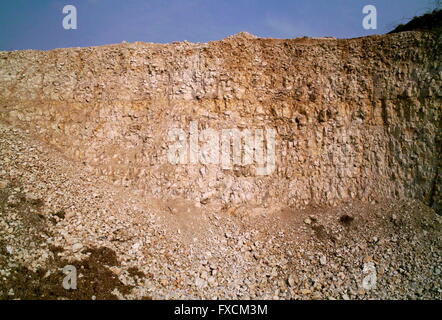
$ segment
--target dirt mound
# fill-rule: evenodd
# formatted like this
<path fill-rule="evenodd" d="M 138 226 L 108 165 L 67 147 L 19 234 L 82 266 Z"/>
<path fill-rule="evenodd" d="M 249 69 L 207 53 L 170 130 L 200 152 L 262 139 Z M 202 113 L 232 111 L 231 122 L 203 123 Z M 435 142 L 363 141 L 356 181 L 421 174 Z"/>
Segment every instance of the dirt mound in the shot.
<path fill-rule="evenodd" d="M 248 32 L 243 31 L 236 34 L 230 36 L 225 39 L 225 40 L 242 39 L 249 40 L 256 39 L 258 38 L 254 35 Z"/>

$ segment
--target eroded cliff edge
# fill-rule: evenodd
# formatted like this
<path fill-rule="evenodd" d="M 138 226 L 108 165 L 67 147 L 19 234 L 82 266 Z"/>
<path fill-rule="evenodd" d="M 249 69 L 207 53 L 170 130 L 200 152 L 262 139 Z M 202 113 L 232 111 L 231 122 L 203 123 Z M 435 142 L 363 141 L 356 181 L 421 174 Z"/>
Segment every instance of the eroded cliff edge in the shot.
<path fill-rule="evenodd" d="M 296 207 L 312 204 L 335 204 L 350 198 L 371 200 L 377 197 L 407 197 L 421 200 L 440 212 L 442 204 L 441 155 L 442 57 L 441 36 L 430 32 L 404 32 L 395 34 L 346 40 L 301 38 L 288 40 L 260 39 L 244 34 L 205 44 L 175 43 L 165 45 L 144 43 L 124 44 L 90 48 L 57 49 L 45 52 L 35 51 L 0 52 L 0 120 L 27 128 L 39 138 L 60 150 L 68 157 L 85 164 L 91 171 L 108 177 L 113 183 L 158 196 L 180 196 L 205 204 L 211 202 L 226 205 L 245 203 L 262 206 L 278 203 Z M 171 128 L 181 128 L 187 132 L 192 121 L 198 122 L 199 129 L 276 129 L 276 168 L 270 175 L 256 176 L 253 164 L 236 166 L 224 171 L 219 164 L 171 164 L 168 160 L 168 133 Z"/>

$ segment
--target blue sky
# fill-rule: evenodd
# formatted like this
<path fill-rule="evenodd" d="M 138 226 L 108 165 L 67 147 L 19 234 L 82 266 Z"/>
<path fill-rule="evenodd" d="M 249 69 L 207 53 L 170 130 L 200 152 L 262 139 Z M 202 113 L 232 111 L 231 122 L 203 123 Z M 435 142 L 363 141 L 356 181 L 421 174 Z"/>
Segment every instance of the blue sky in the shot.
<path fill-rule="evenodd" d="M 412 17 L 426 12 L 434 7 L 434 0 L 238 0 L 2 0 L 0 6 L 0 50 L 39 49 L 45 50 L 55 48 L 93 46 L 115 43 L 141 41 L 163 43 L 178 41 L 204 42 L 221 39 L 241 31 L 247 31 L 261 37 L 290 38 L 306 36 L 314 37 L 323 36 L 332 36 L 340 38 L 349 38 L 388 32 L 398 24 L 406 22 Z M 69 4 L 76 6 L 78 18 L 78 30 L 66 30 L 62 28 L 63 7 Z M 365 30 L 362 26 L 363 13 L 362 8 L 368 4 L 376 5 L 378 30 Z"/>

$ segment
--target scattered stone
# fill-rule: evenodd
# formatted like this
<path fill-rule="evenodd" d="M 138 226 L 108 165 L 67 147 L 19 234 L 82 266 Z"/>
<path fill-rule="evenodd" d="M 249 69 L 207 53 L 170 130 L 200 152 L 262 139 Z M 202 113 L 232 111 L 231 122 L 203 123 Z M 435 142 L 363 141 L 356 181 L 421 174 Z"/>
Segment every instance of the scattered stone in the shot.
<path fill-rule="evenodd" d="M 72 249 L 75 253 L 76 252 L 80 251 L 83 247 L 84 246 L 80 243 L 74 243 L 76 244 L 72 245 Z"/>
<path fill-rule="evenodd" d="M 7 253 L 11 255 L 14 253 L 14 250 L 12 246 L 7 245 L 6 248 Z"/>
<path fill-rule="evenodd" d="M 290 287 L 294 287 L 295 285 L 295 277 L 293 275 L 289 275 L 289 276 L 287 281 Z"/>
<path fill-rule="evenodd" d="M 205 280 L 201 279 L 202 278 L 197 277 L 195 281 L 195 283 L 196 287 L 201 288 L 203 288 L 206 284 Z"/>

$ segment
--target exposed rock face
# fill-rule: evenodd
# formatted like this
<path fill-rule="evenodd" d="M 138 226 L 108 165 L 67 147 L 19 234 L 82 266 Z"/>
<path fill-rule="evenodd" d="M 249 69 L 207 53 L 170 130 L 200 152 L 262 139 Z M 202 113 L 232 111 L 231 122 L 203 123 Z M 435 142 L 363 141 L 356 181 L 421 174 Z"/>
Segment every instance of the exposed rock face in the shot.
<path fill-rule="evenodd" d="M 264 206 L 273 203 L 282 203 L 295 207 L 302 207 L 308 204 L 334 204 L 350 198 L 369 200 L 377 196 L 416 198 L 440 211 L 442 204 L 441 156 L 442 52 L 440 35 L 420 32 L 405 32 L 395 34 L 347 40 L 327 39 L 294 39 L 290 40 L 256 39 L 246 34 L 206 44 L 176 43 L 165 45 L 142 43 L 124 44 L 92 48 L 59 49 L 45 52 L 37 51 L 0 52 L 0 119 L 29 129 L 39 138 L 60 150 L 69 158 L 83 162 L 89 169 L 106 176 L 115 184 L 125 185 L 143 193 L 159 196 L 179 196 L 205 203 L 234 204 L 244 202 Z M 226 170 L 219 164 L 189 163 L 188 155 L 186 164 L 171 164 L 167 156 L 171 143 L 167 133 L 173 128 L 182 128 L 188 135 L 192 123 L 197 124 L 200 132 L 207 127 L 216 130 L 235 128 L 266 132 L 273 128 L 276 132 L 275 150 L 276 166 L 268 175 L 256 175 L 256 164 L 238 165 Z M 204 144 L 200 136 L 200 147 Z"/>

